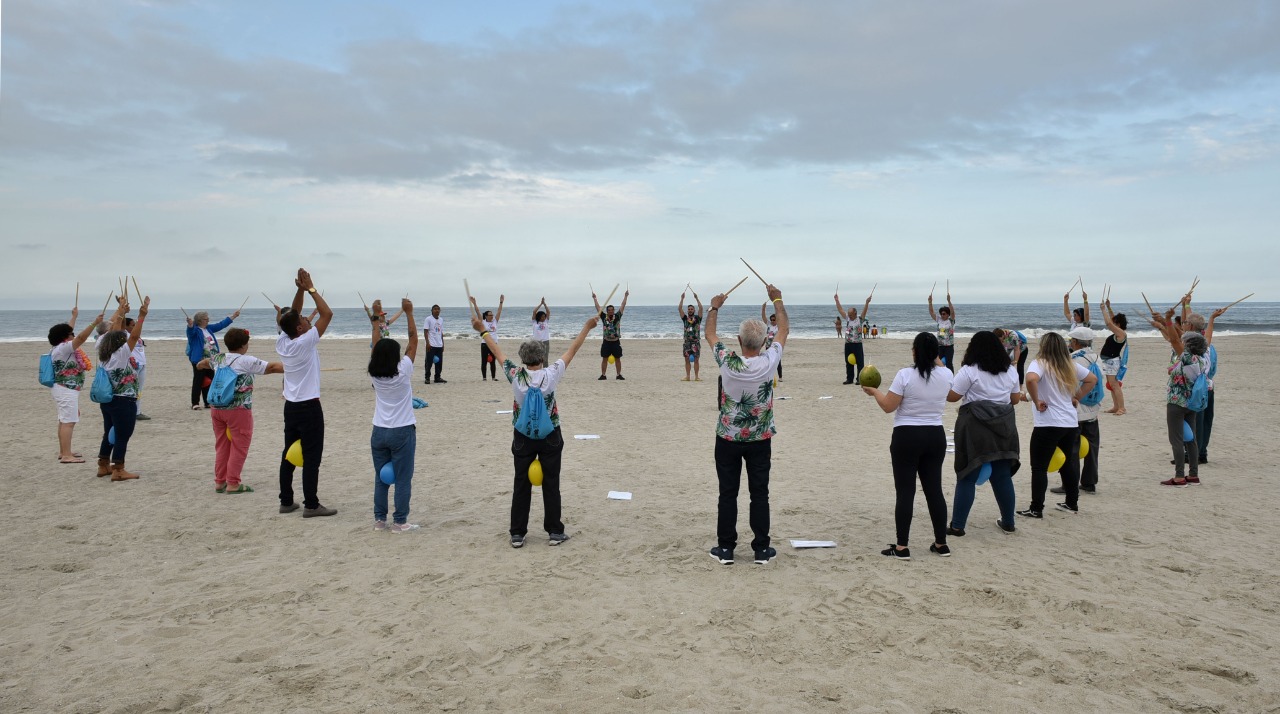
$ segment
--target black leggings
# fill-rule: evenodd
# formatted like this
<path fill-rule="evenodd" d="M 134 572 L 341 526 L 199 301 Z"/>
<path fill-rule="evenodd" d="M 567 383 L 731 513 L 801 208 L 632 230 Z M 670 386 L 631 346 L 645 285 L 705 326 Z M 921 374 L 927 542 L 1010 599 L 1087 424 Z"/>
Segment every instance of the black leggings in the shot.
<path fill-rule="evenodd" d="M 1078 504 L 1080 477 L 1079 459 L 1080 429 L 1078 424 L 1073 427 L 1049 427 L 1039 426 L 1033 428 L 1029 447 L 1032 477 L 1032 495 L 1030 510 L 1043 512 L 1048 480 L 1047 473 L 1055 448 L 1061 448 L 1067 459 L 1059 471 L 1061 477 L 1067 504 L 1074 507 Z"/>
<path fill-rule="evenodd" d="M 939 357 L 947 368 L 955 372 L 954 359 L 955 348 L 954 345 L 939 346 Z"/>
<path fill-rule="evenodd" d="M 208 405 L 207 396 L 210 383 L 215 373 L 212 369 L 200 369 L 193 362 L 193 377 L 191 389 L 191 404 L 193 407 L 199 405 L 202 399 L 206 408 Z"/>
<path fill-rule="evenodd" d="M 487 343 L 481 343 L 481 355 L 480 370 L 483 378 L 485 376 L 486 364 L 488 367 L 490 375 L 496 380 L 496 361 Z"/>
<path fill-rule="evenodd" d="M 1025 364 L 1030 350 L 1024 347 L 1020 351 L 1017 361 L 1017 370 L 1020 386 L 1024 384 L 1025 380 Z"/>
<path fill-rule="evenodd" d="M 1166 404 L 1168 439 L 1172 447 L 1175 467 L 1175 478 L 1184 478 L 1184 467 L 1189 470 L 1190 475 L 1198 477 L 1199 447 L 1195 429 L 1197 413 L 1175 404 Z M 1192 439 L 1184 442 L 1185 429 L 1191 429 Z"/>
<path fill-rule="evenodd" d="M 917 475 L 926 499 L 934 532 L 934 543 L 946 544 L 947 506 L 942 488 L 942 467 L 946 454 L 946 436 L 942 425 L 932 426 L 898 426 L 894 428 L 890 447 L 896 494 L 895 518 L 897 533 L 897 545 L 907 547 L 913 513 Z"/>

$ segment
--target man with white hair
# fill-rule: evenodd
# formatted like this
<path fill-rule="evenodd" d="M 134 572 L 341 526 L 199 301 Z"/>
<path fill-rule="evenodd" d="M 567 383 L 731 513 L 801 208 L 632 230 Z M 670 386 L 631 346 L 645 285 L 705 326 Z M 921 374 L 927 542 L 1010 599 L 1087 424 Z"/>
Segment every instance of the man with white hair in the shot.
<path fill-rule="evenodd" d="M 716 331 L 718 311 L 728 297 L 723 293 L 714 297 L 705 322 L 705 335 L 720 371 L 721 387 L 714 456 L 719 484 L 717 531 L 718 546 L 710 550 L 710 555 L 723 565 L 733 564 L 738 535 L 736 530 L 737 504 L 742 468 L 745 462 L 750 499 L 749 522 L 754 535 L 752 546 L 755 564 L 766 564 L 776 556 L 776 550 L 770 546 L 769 477 L 771 462 L 771 438 L 776 432 L 773 417 L 773 380 L 790 327 L 779 289 L 769 284 L 766 289 L 777 314 L 777 330 L 770 345 L 766 348 L 767 327 L 763 321 L 752 319 L 742 321 L 738 336 L 740 354 L 729 349 L 720 340 Z"/>
<path fill-rule="evenodd" d="M 1086 369 L 1096 370 L 1099 380 L 1095 389 L 1076 402 L 1077 419 L 1082 437 L 1088 444 L 1087 454 L 1082 457 L 1083 461 L 1080 473 L 1080 492 L 1096 494 L 1099 472 L 1100 431 L 1098 417 L 1105 392 L 1100 391 L 1103 383 L 1098 355 L 1093 351 L 1092 345 L 1095 335 L 1091 328 L 1078 326 L 1068 332 L 1068 346 L 1071 352 L 1072 360 Z M 1053 494 L 1065 494 L 1065 487 L 1061 486 L 1050 489 Z"/>

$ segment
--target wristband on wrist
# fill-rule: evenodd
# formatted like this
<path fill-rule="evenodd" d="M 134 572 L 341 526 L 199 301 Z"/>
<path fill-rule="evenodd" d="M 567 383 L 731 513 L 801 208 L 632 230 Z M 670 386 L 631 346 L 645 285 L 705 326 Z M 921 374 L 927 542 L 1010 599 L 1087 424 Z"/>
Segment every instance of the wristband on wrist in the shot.
<path fill-rule="evenodd" d="M 483 339 L 486 335 L 491 334 L 487 331 L 483 331 L 480 333 L 480 337 Z"/>
<path fill-rule="evenodd" d="M 782 298 L 780 297 L 772 300 L 773 303 L 777 303 L 782 301 Z"/>

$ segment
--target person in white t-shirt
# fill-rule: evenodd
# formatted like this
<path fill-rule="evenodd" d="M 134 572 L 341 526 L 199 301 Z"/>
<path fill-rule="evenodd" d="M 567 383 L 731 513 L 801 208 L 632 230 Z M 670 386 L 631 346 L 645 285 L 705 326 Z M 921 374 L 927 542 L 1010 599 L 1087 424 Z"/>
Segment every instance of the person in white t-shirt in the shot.
<path fill-rule="evenodd" d="M 496 382 L 496 374 L 497 362 L 486 344 L 481 340 L 480 361 L 480 369 L 483 381 L 487 380 L 486 369 L 488 369 L 488 375 Z M 487 331 L 496 336 L 501 318 L 505 295 L 500 295 L 499 304 L 496 312 L 489 310 L 483 311 L 482 320 Z"/>
<path fill-rule="evenodd" d="M 546 302 L 545 297 L 543 297 L 535 308 L 532 315 L 532 339 L 541 342 L 544 348 L 544 353 L 549 356 L 550 354 L 550 341 L 551 331 L 549 326 L 549 322 L 551 315 L 550 309 Z"/>
<path fill-rule="evenodd" d="M 896 495 L 895 519 L 897 541 L 889 544 L 880 554 L 902 560 L 910 560 L 909 537 L 918 478 L 925 496 L 934 532 L 934 541 L 929 550 L 943 558 L 951 555 L 947 542 L 947 506 L 942 489 L 942 466 L 946 456 L 947 443 L 942 416 L 953 379 L 952 371 L 938 364 L 939 348 L 937 336 L 921 331 L 912 342 L 912 366 L 899 370 L 886 393 L 864 385 L 863 391 L 874 398 L 884 412 L 894 414 L 894 428 L 890 448 Z"/>
<path fill-rule="evenodd" d="M 305 269 L 300 268 L 295 283 L 297 290 L 289 310 L 282 312 L 278 324 L 281 331 L 276 342 L 276 349 L 284 365 L 284 443 L 280 463 L 280 513 L 290 513 L 300 508 L 294 500 L 293 477 L 296 466 L 287 458 L 290 445 L 300 440 L 302 456 L 303 518 L 335 515 L 337 510 L 323 506 L 318 499 L 319 469 L 323 453 L 325 425 L 320 398 L 320 366 L 318 343 L 332 320 L 333 312 L 315 287 L 311 277 Z M 301 313 L 304 298 L 308 293 L 314 300 L 318 318 L 314 324 Z"/>
<path fill-rule="evenodd" d="M 773 380 L 789 331 L 789 322 L 780 291 L 771 284 L 766 289 L 778 317 L 778 330 L 769 346 L 765 349 L 766 327 L 762 321 L 751 319 L 742 321 L 737 338 L 741 355 L 727 348 L 717 334 L 718 311 L 726 301 L 725 293 L 714 296 L 705 323 L 705 337 L 711 347 L 720 372 L 719 417 L 717 421 L 714 455 L 719 489 L 716 533 L 718 546 L 710 550 L 709 555 L 723 565 L 733 564 L 738 535 L 736 526 L 741 474 L 745 463 L 750 499 L 749 524 L 753 534 L 752 546 L 755 564 L 767 564 L 777 555 L 770 542 L 769 477 L 771 465 L 772 438 L 776 433 L 773 409 Z"/>
<path fill-rule="evenodd" d="M 384 335 L 376 325 L 372 335 L 373 345 L 367 370 L 375 392 L 375 407 L 370 442 L 374 472 L 374 530 L 401 533 L 417 530 L 420 526 L 408 522 L 416 446 L 416 418 L 413 411 L 412 373 L 417 352 L 418 338 L 411 300 L 402 299 L 401 312 L 407 318 L 408 344 L 402 357 L 399 342 Z M 381 479 L 381 470 L 388 465 L 392 468 L 395 489 L 393 523 L 388 527 L 387 520 L 389 485 Z"/>
<path fill-rule="evenodd" d="M 1026 385 L 1031 402 L 1035 407 L 1029 450 L 1032 475 L 1032 496 L 1028 510 L 1016 512 L 1019 516 L 1038 519 L 1043 517 L 1048 468 L 1056 449 L 1061 449 L 1066 458 L 1060 471 L 1067 501 L 1057 504 L 1058 509 L 1068 513 L 1078 513 L 1079 479 L 1079 452 L 1080 432 L 1075 404 L 1096 385 L 1096 377 L 1084 367 L 1072 361 L 1066 342 L 1059 333 L 1051 332 L 1041 337 L 1037 357 L 1027 368 Z"/>
<path fill-rule="evenodd" d="M 72 439 L 74 427 L 79 421 L 79 397 L 88 367 L 80 348 L 103 320 L 104 315 L 100 314 L 77 335 L 73 329 L 78 316 L 78 308 L 73 308 L 69 322 L 56 324 L 49 329 L 48 340 L 52 347 L 50 355 L 54 372 L 54 383 L 50 390 L 57 409 L 59 452 L 59 463 L 84 463 L 83 455 L 72 451 Z"/>
<path fill-rule="evenodd" d="M 222 406 L 213 405 L 211 420 L 215 442 L 215 492 L 233 494 L 252 493 L 254 489 L 241 481 L 241 477 L 254 432 L 252 405 L 255 375 L 284 374 L 284 363 L 279 361 L 270 362 L 248 355 L 249 332 L 241 328 L 229 328 L 224 336 L 223 341 L 226 350 L 203 359 L 196 365 L 201 369 L 215 371 L 225 365 L 237 375 L 234 396 L 229 404 Z"/>
<path fill-rule="evenodd" d="M 517 365 L 505 356 L 494 336 L 479 319 L 473 316 L 471 322 L 498 361 L 502 362 L 504 373 L 513 389 L 513 407 L 512 414 L 513 436 L 511 448 L 514 464 L 514 477 L 509 531 L 511 547 L 522 548 L 526 540 L 533 484 L 529 477 L 530 467 L 537 458 L 541 469 L 544 512 L 544 529 L 548 533 L 549 545 L 558 546 L 570 538 L 562 521 L 560 485 L 561 460 L 564 443 L 560 426 L 560 414 L 556 397 L 556 390 L 567 368 L 590 332 L 598 323 L 598 317 L 589 318 L 562 357 L 553 364 L 545 364 L 548 358 L 540 341 L 532 339 L 522 342 L 518 351 L 522 365 Z M 516 428 L 520 423 L 521 410 L 531 387 L 541 390 L 552 431 L 543 438 L 533 438 Z"/>
<path fill-rule="evenodd" d="M 424 383 L 431 383 L 430 374 L 434 365 L 434 382 L 442 384 L 448 382 L 441 377 L 443 365 L 443 321 L 440 317 L 441 309 L 439 305 L 433 305 L 429 316 L 424 319 L 424 331 L 429 347 L 424 366 Z"/>

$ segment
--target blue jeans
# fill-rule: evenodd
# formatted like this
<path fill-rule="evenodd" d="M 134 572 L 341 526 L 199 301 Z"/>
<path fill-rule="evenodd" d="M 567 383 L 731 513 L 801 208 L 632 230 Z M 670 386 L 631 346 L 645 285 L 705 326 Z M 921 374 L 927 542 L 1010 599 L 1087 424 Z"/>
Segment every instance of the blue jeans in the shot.
<path fill-rule="evenodd" d="M 395 489 L 393 521 L 397 524 L 403 524 L 407 522 L 410 509 L 411 487 L 416 446 L 416 425 L 407 425 L 393 428 L 373 427 L 370 442 L 374 471 L 374 519 L 380 521 L 386 521 L 390 485 L 383 482 L 379 476 L 382 466 L 391 462 L 395 477 Z"/>
<path fill-rule="evenodd" d="M 1002 523 L 1006 526 L 1013 527 L 1015 517 L 1015 492 L 1011 472 L 1012 462 L 1009 458 L 989 462 L 991 466 L 991 475 L 989 481 L 999 509 Z M 978 470 L 974 470 L 957 482 L 953 499 L 951 528 L 964 530 L 974 499 Z"/>
<path fill-rule="evenodd" d="M 124 464 L 129 440 L 134 432 L 137 413 L 136 398 L 116 396 L 109 402 L 99 404 L 104 423 L 103 433 L 98 454 L 100 458 L 109 457 L 111 462 Z M 115 444 L 111 444 L 108 437 L 111 428 L 115 428 Z"/>

